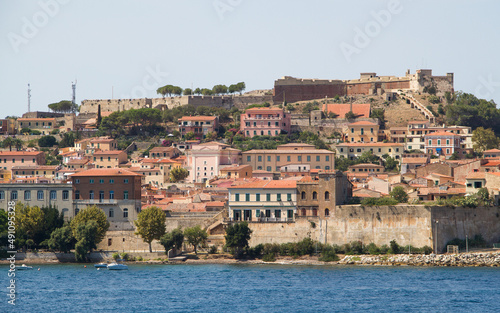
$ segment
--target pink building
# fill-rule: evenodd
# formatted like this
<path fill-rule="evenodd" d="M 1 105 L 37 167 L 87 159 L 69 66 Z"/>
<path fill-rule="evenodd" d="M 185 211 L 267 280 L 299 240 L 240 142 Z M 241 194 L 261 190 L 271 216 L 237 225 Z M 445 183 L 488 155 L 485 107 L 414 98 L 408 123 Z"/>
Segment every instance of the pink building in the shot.
<path fill-rule="evenodd" d="M 243 134 L 247 137 L 261 136 L 265 135 L 272 136 L 276 136 L 283 132 L 289 135 L 291 127 L 291 115 L 278 108 L 252 108 L 246 110 L 245 113 L 240 115 L 241 122 L 240 124 L 240 128 Z"/>
<path fill-rule="evenodd" d="M 0 151 L 0 169 L 2 168 L 6 170 L 11 170 L 15 166 L 25 166 L 29 165 L 32 166 L 36 166 L 45 165 L 45 153 L 40 151 L 31 152 L 23 151 Z"/>
<path fill-rule="evenodd" d="M 232 148 L 228 145 L 216 142 L 209 142 L 193 146 L 192 150 L 187 150 L 187 168 L 189 172 L 188 180 L 192 182 L 198 182 L 196 183 L 204 182 L 214 177 L 219 175 L 220 170 L 225 167 L 230 167 L 234 164 L 241 164 L 241 151 L 237 149 Z"/>
<path fill-rule="evenodd" d="M 217 132 L 218 128 L 218 117 L 214 116 L 183 116 L 182 118 L 178 119 L 179 123 L 179 131 L 183 137 L 189 132 L 193 132 L 196 138 L 205 138 L 206 135 L 211 132 Z"/>
<path fill-rule="evenodd" d="M 448 159 L 453 153 L 457 152 L 459 157 L 463 157 L 463 154 L 470 152 L 469 149 L 462 149 L 460 139 L 460 135 L 449 132 L 434 132 L 425 136 L 425 150 L 428 154 L 439 155 L 443 155 Z"/>

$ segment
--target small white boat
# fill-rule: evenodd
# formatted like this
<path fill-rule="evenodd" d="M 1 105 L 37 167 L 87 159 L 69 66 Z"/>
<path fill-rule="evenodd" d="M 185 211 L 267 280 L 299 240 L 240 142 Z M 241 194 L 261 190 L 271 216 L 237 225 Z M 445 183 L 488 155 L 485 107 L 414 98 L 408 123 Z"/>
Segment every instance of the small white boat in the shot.
<path fill-rule="evenodd" d="M 94 267 L 97 268 L 107 268 L 108 266 L 108 264 L 106 263 L 101 263 L 97 264 L 94 264 Z"/>
<path fill-rule="evenodd" d="M 112 264 L 108 264 L 107 267 L 108 270 L 128 270 L 128 266 L 124 264 L 116 263 L 110 263 Z"/>
<path fill-rule="evenodd" d="M 30 270 L 34 268 L 32 266 L 28 266 L 24 264 L 20 265 L 22 266 L 16 266 L 15 269 L 18 270 Z"/>

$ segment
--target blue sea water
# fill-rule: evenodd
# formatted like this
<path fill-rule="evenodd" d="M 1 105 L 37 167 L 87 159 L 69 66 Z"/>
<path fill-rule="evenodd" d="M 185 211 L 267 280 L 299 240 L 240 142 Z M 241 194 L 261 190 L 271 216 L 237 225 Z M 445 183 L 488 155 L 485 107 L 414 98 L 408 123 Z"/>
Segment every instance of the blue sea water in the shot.
<path fill-rule="evenodd" d="M 129 271 L 96 270 L 91 264 L 85 268 L 82 264 L 34 265 L 34 270 L 17 272 L 16 281 L 17 298 L 15 307 L 8 304 L 8 288 L 7 265 L 0 265 L 0 281 L 2 293 L 0 297 L 0 312 L 250 312 L 451 312 L 500 312 L 500 268 L 377 267 L 343 266 L 232 265 L 129 265 Z"/>

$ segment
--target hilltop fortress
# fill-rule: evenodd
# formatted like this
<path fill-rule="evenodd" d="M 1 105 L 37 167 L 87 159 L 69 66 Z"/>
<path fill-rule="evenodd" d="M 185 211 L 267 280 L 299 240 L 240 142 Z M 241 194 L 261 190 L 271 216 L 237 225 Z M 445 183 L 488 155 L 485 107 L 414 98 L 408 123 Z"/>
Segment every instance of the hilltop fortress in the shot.
<path fill-rule="evenodd" d="M 304 101 L 308 100 L 328 98 L 333 98 L 337 96 L 362 95 L 381 95 L 387 93 L 393 93 L 399 90 L 422 92 L 426 88 L 434 87 L 438 91 L 436 95 L 442 95 L 447 91 L 454 92 L 453 82 L 454 78 L 453 73 L 449 73 L 445 76 L 433 76 L 431 69 L 419 69 L 415 74 L 411 74 L 409 69 L 403 77 L 388 76 L 377 76 L 376 73 L 360 73 L 360 79 L 346 80 L 331 80 L 309 79 L 302 79 L 286 76 L 275 81 L 273 93 L 273 100 L 275 103 Z"/>
<path fill-rule="evenodd" d="M 100 104 L 101 110 L 111 112 L 143 108 L 155 108 L 163 110 L 185 105 L 216 107 L 220 107 L 228 109 L 235 106 L 241 110 L 250 104 L 269 102 L 271 105 L 285 102 L 293 102 L 353 95 L 381 95 L 385 94 L 389 96 L 399 90 L 421 92 L 426 88 L 434 87 L 438 96 L 443 96 L 446 91 L 453 92 L 454 77 L 452 72 L 442 76 L 433 76 L 431 69 L 419 69 L 412 75 L 408 69 L 404 77 L 388 76 L 378 76 L 374 73 L 361 73 L 359 79 L 345 80 L 302 79 L 286 76 L 275 81 L 273 92 L 260 91 L 247 93 L 240 95 L 208 96 L 185 96 L 158 98 L 116 99 L 82 100 L 80 113 L 97 113 Z"/>

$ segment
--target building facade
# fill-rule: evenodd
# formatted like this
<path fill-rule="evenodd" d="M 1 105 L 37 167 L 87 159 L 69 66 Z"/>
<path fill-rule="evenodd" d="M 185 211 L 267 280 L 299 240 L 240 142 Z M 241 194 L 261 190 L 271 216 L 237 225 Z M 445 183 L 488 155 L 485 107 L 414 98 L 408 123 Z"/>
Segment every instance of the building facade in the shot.
<path fill-rule="evenodd" d="M 285 113 L 283 109 L 275 108 L 250 108 L 240 115 L 240 130 L 245 137 L 264 136 L 276 136 L 282 133 L 289 134 L 291 127 L 291 114 Z"/>
<path fill-rule="evenodd" d="M 232 148 L 228 145 L 216 142 L 209 142 L 193 146 L 192 149 L 187 151 L 187 168 L 189 172 L 189 176 L 188 179 L 190 182 L 203 183 L 217 176 L 222 168 L 231 166 L 234 164 L 239 164 L 241 160 L 241 151 L 237 149 Z"/>
<path fill-rule="evenodd" d="M 179 123 L 179 132 L 183 138 L 188 132 L 193 132 L 196 138 L 205 138 L 208 133 L 213 132 L 218 132 L 218 117 L 214 116 L 183 116 L 182 118 L 178 119 Z"/>
<path fill-rule="evenodd" d="M 27 165 L 32 166 L 36 166 L 45 165 L 46 161 L 45 160 L 45 156 L 44 152 L 38 151 L 33 152 L 21 151 L 0 151 L 0 167 L 6 170 L 11 170 L 15 166 L 25 166 Z"/>
<path fill-rule="evenodd" d="M 118 150 L 108 151 L 98 151 L 93 154 L 93 161 L 97 169 L 98 168 L 115 168 L 128 162 L 127 153 L 123 152 L 125 151 Z"/>
<path fill-rule="evenodd" d="M 352 159 L 359 157 L 365 152 L 370 151 L 376 156 L 381 157 L 386 154 L 396 159 L 400 159 L 404 151 L 404 144 L 398 143 L 340 143 L 342 144 L 337 144 L 335 148 L 338 156 L 347 158 Z"/>

